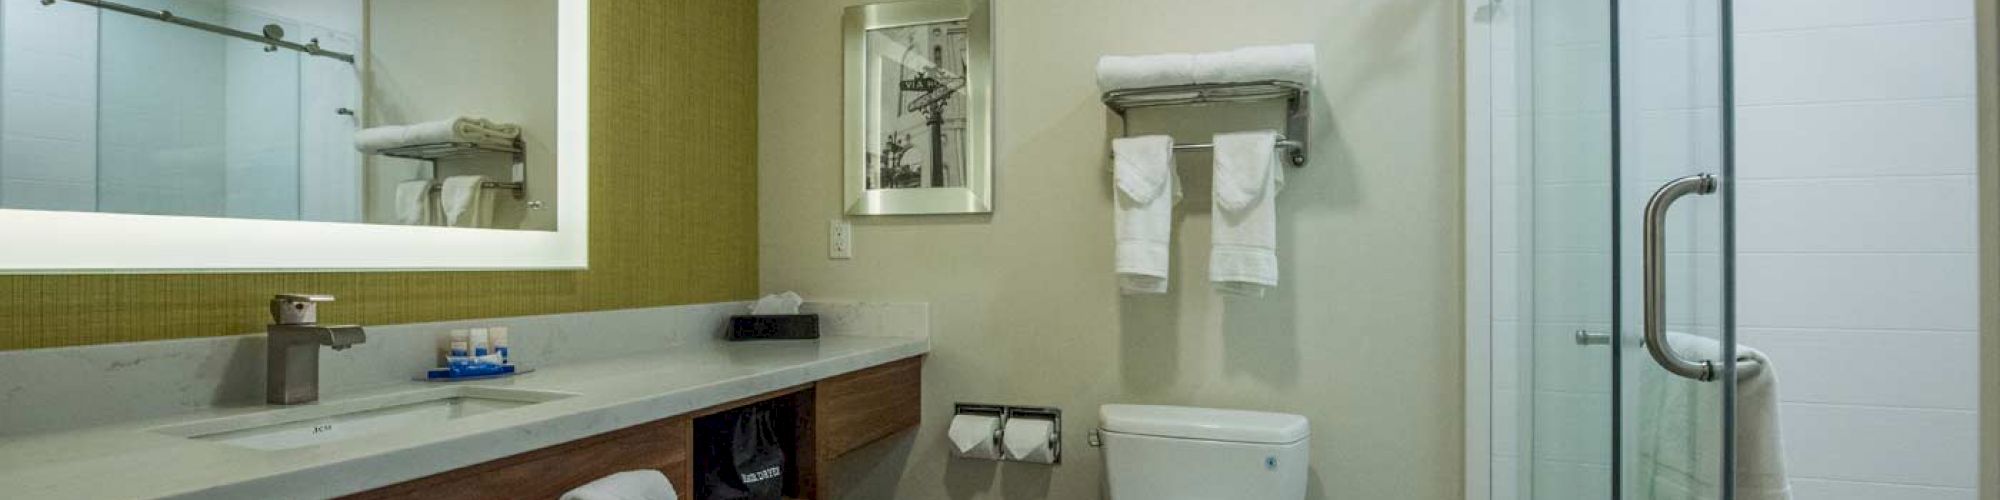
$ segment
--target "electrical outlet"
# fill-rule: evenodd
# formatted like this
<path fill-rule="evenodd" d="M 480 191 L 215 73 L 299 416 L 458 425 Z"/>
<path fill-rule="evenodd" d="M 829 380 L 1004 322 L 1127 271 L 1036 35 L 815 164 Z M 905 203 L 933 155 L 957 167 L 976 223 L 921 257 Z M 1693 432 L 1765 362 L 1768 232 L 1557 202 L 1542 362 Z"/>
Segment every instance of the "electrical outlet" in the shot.
<path fill-rule="evenodd" d="M 837 219 L 830 221 L 829 232 L 829 258 L 843 260 L 852 258 L 853 252 L 852 231 L 851 224 L 844 220 Z"/>

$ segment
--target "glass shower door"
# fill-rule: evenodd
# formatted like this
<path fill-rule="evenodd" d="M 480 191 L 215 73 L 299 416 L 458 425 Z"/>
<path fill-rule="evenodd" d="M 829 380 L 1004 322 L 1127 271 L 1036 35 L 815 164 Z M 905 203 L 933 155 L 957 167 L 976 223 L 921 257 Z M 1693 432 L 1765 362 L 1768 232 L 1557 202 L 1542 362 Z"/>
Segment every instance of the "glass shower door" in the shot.
<path fill-rule="evenodd" d="M 1734 340 L 1731 287 L 1729 95 L 1726 91 L 1727 0 L 1508 0 L 1487 11 L 1495 33 L 1495 72 L 1494 142 L 1518 148 L 1494 154 L 1494 267 L 1495 411 L 1495 450 L 1495 499 L 1736 499 L 1731 478 L 1733 400 Z"/>
<path fill-rule="evenodd" d="M 1616 368 L 1618 499 L 1680 500 L 1737 498 L 1738 479 L 1733 474 L 1735 419 L 1735 360 L 1733 289 L 1732 97 L 1729 86 L 1730 14 L 1728 0 L 1615 0 L 1619 149 L 1617 164 L 1618 332 L 1613 344 Z"/>

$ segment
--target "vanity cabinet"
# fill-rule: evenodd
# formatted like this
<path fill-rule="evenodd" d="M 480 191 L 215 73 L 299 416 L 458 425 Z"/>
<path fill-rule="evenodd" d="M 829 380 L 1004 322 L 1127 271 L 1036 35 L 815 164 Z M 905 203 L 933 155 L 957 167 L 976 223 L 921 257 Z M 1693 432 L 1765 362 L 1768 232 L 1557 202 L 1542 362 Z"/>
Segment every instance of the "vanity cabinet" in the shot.
<path fill-rule="evenodd" d="M 779 431 L 782 440 L 789 441 L 787 495 L 803 499 L 823 499 L 824 465 L 862 446 L 917 426 L 921 418 L 921 355 L 798 386 L 786 388 L 546 448 L 351 495 L 350 499 L 431 499 L 556 498 L 568 490 L 615 472 L 652 468 L 665 474 L 675 485 L 683 499 L 692 499 L 697 452 L 705 439 L 727 438 L 695 434 L 696 421 L 750 405 L 764 405 L 790 427 Z"/>

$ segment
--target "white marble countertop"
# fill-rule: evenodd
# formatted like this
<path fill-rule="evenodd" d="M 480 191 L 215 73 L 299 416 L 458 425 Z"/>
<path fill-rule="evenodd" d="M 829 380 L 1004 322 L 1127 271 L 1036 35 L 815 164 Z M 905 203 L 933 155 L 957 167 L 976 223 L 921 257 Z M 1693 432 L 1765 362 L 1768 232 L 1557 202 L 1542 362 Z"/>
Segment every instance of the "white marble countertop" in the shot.
<path fill-rule="evenodd" d="M 927 337 L 830 335 L 816 341 L 693 342 L 651 352 L 541 367 L 534 372 L 509 378 L 451 384 L 488 386 L 574 393 L 573 397 L 452 420 L 450 424 L 417 426 L 296 449 L 263 451 L 157 433 L 152 429 L 214 418 L 272 410 L 278 406 L 244 405 L 50 433 L 11 436 L 0 440 L 0 495 L 13 498 L 233 498 L 256 499 L 321 498 L 357 492 L 443 472 L 817 380 L 929 352 Z M 446 384 L 413 381 L 376 386 L 327 397 L 320 405 L 393 393 L 436 388 Z"/>

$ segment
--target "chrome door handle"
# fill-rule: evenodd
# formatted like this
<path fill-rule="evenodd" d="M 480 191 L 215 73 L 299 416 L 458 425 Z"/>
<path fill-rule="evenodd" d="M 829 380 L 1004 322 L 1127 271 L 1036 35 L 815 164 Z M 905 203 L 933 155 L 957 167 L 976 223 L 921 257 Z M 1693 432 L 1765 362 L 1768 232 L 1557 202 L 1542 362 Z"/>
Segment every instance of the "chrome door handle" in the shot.
<path fill-rule="evenodd" d="M 1682 358 L 1669 344 L 1665 327 L 1664 258 L 1664 218 L 1675 201 L 1689 194 L 1707 195 L 1716 192 L 1716 179 L 1710 174 L 1697 174 L 1676 179 L 1665 184 L 1650 197 L 1643 214 L 1642 264 L 1643 268 L 1643 330 L 1646 348 L 1653 359 L 1664 369 L 1679 376 L 1700 381 L 1711 381 L 1715 375 L 1714 363 L 1708 360 L 1693 361 Z"/>

